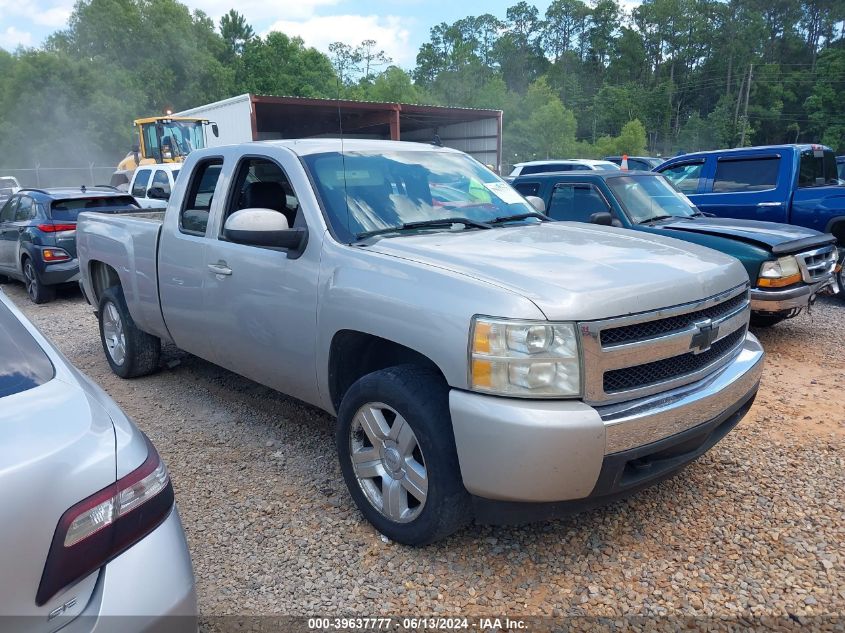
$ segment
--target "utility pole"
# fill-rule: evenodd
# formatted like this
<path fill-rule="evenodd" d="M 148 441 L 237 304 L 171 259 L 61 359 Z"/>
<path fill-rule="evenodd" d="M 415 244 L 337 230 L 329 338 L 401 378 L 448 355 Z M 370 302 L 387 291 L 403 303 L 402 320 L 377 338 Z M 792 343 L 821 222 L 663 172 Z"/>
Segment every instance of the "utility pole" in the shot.
<path fill-rule="evenodd" d="M 746 134 L 748 119 L 748 108 L 753 68 L 753 63 L 749 65 L 749 72 L 745 98 L 743 121 L 742 132 L 740 144 L 740 147 L 744 147 L 744 143 Z"/>

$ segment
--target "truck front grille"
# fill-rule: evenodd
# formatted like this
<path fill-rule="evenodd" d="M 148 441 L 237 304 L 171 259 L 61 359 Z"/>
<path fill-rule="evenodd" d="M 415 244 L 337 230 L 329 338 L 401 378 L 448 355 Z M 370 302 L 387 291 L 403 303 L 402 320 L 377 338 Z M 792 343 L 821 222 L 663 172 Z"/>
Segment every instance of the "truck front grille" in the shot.
<path fill-rule="evenodd" d="M 835 247 L 829 246 L 806 252 L 797 254 L 796 256 L 803 279 L 806 283 L 813 283 L 823 279 L 832 272 L 836 264 L 837 253 Z"/>
<path fill-rule="evenodd" d="M 604 390 L 607 394 L 654 385 L 699 371 L 716 362 L 735 349 L 744 340 L 746 332 L 745 327 L 737 330 L 713 344 L 707 351 L 697 354 L 690 352 L 677 356 L 636 366 L 605 372 L 604 377 Z"/>
<path fill-rule="evenodd" d="M 663 319 L 603 330 L 601 334 L 601 342 L 603 348 L 627 342 L 647 339 L 684 330 L 696 322 L 707 319 L 718 320 L 736 311 L 748 300 L 748 292 L 733 297 L 724 302 L 701 310 Z"/>
<path fill-rule="evenodd" d="M 599 405 L 624 401 L 658 393 L 700 380 L 728 363 L 738 354 L 746 335 L 750 314 L 748 285 L 744 285 L 700 301 L 661 310 L 600 321 L 578 323 L 584 359 L 585 401 Z"/>

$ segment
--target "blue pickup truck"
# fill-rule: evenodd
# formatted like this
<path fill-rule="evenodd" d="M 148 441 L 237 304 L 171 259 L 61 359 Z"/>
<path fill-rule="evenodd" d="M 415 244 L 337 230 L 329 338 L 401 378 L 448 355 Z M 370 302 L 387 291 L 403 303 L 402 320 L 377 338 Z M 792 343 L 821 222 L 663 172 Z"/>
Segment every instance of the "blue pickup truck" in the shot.
<path fill-rule="evenodd" d="M 832 271 L 836 263 L 835 237 L 811 229 L 777 223 L 709 217 L 700 212 L 661 175 L 643 171 L 594 171 L 587 172 L 540 174 L 517 177 L 511 185 L 524 195 L 540 198 L 548 215 L 555 220 L 588 222 L 607 225 L 679 239 L 715 249 L 735 257 L 742 262 L 751 281 L 752 326 L 767 327 L 793 316 L 812 303 L 817 293 L 835 289 Z"/>
<path fill-rule="evenodd" d="M 810 228 L 835 235 L 840 249 L 845 249 L 845 187 L 841 186 L 834 152 L 826 146 L 793 144 L 721 150 L 688 154 L 669 159 L 654 170 L 664 175 L 702 211 L 723 217 L 781 222 Z M 840 265 L 837 276 L 840 289 L 845 292 L 845 276 Z"/>

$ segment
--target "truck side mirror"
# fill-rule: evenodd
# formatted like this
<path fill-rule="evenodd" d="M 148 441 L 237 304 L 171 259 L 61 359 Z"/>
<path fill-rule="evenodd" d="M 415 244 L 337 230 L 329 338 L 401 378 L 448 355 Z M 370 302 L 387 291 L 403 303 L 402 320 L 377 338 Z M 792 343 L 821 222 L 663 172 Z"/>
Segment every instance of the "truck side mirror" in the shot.
<path fill-rule="evenodd" d="M 529 195 L 524 197 L 535 209 L 541 213 L 545 213 L 546 209 L 545 203 L 543 199 L 537 196 Z"/>
<path fill-rule="evenodd" d="M 283 213 L 275 210 L 263 208 L 249 208 L 237 211 L 231 214 L 225 222 L 223 231 L 224 237 L 233 242 L 248 245 L 281 248 L 287 249 L 291 254 L 300 254 L 305 245 L 308 231 L 304 228 L 290 228 L 287 219 Z"/>
<path fill-rule="evenodd" d="M 590 219 L 589 218 L 590 223 L 607 226 L 613 226 L 613 218 L 610 212 L 603 211 L 591 214 Z"/>

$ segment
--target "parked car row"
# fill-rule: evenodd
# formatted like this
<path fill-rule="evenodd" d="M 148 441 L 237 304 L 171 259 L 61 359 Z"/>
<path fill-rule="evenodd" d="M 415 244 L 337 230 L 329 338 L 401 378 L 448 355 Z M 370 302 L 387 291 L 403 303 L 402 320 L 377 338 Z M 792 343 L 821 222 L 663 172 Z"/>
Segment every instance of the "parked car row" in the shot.
<path fill-rule="evenodd" d="M 748 325 L 787 318 L 833 282 L 836 236 L 794 226 L 716 218 L 700 211 L 662 175 L 580 162 L 568 172 L 516 174 L 513 187 L 461 152 L 429 145 L 383 141 L 317 139 L 246 144 L 193 151 L 177 172 L 150 165 L 137 171 L 129 192 L 149 201 L 168 200 L 164 211 L 144 210 L 133 196 L 109 189 L 20 190 L 0 209 L 0 273 L 25 280 L 32 301 L 45 301 L 45 286 L 77 279 L 96 316 L 104 355 L 113 373 L 127 380 L 157 371 L 165 342 L 336 415 L 336 445 L 341 474 L 358 509 L 382 534 L 403 544 L 423 545 L 446 537 L 471 521 L 496 524 L 548 519 L 609 502 L 674 475 L 725 437 L 749 411 L 759 387 L 765 353 Z M 1 535 L 0 571 L 13 589 L 0 598 L 0 612 L 34 616 L 31 631 L 53 631 L 81 614 L 142 614 L 131 626 L 142 629 L 197 616 L 193 574 L 166 467 L 149 441 L 102 391 L 73 367 L 0 294 L 0 348 L 14 351 L 0 356 L 0 414 L 16 431 L 1 449 L 0 498 L 20 519 Z"/>

